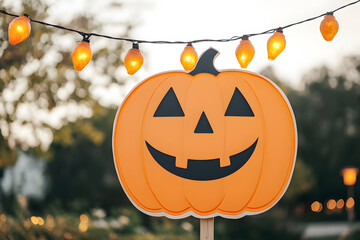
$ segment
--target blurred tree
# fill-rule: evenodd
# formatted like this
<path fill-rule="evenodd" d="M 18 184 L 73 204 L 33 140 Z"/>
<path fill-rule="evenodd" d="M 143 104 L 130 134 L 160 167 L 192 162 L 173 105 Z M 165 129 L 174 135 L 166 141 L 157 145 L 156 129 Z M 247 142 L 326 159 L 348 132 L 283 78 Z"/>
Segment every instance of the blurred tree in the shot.
<path fill-rule="evenodd" d="M 32 23 L 32 30 L 28 39 L 14 46 L 9 44 L 7 40 L 7 28 L 13 17 L 1 15 L 0 22 L 1 26 L 0 33 L 0 128 L 1 135 L 0 154 L 0 167 L 15 161 L 15 155 L 8 149 L 15 150 L 17 146 L 24 150 L 31 148 L 47 157 L 47 150 L 53 140 L 66 145 L 71 144 L 64 131 L 81 131 L 94 142 L 102 141 L 102 134 L 93 129 L 60 129 L 70 122 L 74 122 L 78 119 L 88 118 L 102 110 L 93 93 L 96 86 L 106 87 L 123 84 L 125 79 L 121 79 L 116 72 L 123 65 L 120 57 L 122 50 L 122 45 L 117 42 L 98 38 L 90 39 L 94 54 L 91 62 L 83 72 L 79 73 L 72 68 L 71 53 L 73 49 L 81 39 L 80 35 L 38 24 Z M 31 0 L 17 1 L 6 1 L 0 0 L 0 5 L 8 11 L 19 13 L 28 13 L 30 17 L 39 20 L 47 20 L 47 12 L 49 8 L 46 1 Z M 79 16 L 66 26 L 86 31 L 101 32 L 105 25 L 87 18 Z M 130 30 L 130 25 L 126 23 L 124 35 Z M 82 126 L 82 128 L 91 128 L 91 126 Z M 61 20 L 58 20 L 57 24 L 61 24 Z"/>
<path fill-rule="evenodd" d="M 344 60 L 343 64 L 339 70 L 335 71 L 325 67 L 319 68 L 314 70 L 305 76 L 305 87 L 304 91 L 289 96 L 293 106 L 297 120 L 299 136 L 299 148 L 298 155 L 304 162 L 308 166 L 310 166 L 316 179 L 317 184 L 312 193 L 312 199 L 324 200 L 334 197 L 342 198 L 346 196 L 346 189 L 343 184 L 340 172 L 343 167 L 350 165 L 360 167 L 359 161 L 360 157 L 360 148 L 358 147 L 360 143 L 360 114 L 359 110 L 360 98 L 360 57 L 349 57 Z"/>
<path fill-rule="evenodd" d="M 99 207 L 109 210 L 112 208 L 122 206 L 128 206 L 130 203 L 122 190 L 115 171 L 112 153 L 112 126 L 116 112 L 114 109 L 110 111 L 106 110 L 90 119 L 79 120 L 64 127 L 64 132 L 71 132 L 71 135 L 66 136 L 73 144 L 66 145 L 55 142 L 50 148 L 54 155 L 53 159 L 48 164 L 48 169 L 49 183 L 51 187 L 48 191 L 48 195 L 46 203 L 50 205 L 55 203 L 63 209 L 71 210 L 79 212 L 88 212 L 90 208 Z M 92 134 L 94 127 L 104 134 L 103 141 L 93 141 L 87 136 Z M 88 130 L 81 132 L 76 132 L 65 129 L 84 128 Z"/>
<path fill-rule="evenodd" d="M 293 174 L 289 187 L 286 192 L 284 196 L 284 200 L 288 201 L 287 202 L 295 204 L 299 199 L 299 196 L 309 193 L 314 187 L 315 185 L 315 178 L 310 167 L 305 164 L 301 159 L 297 159 L 296 162 L 295 168 Z"/>
<path fill-rule="evenodd" d="M 57 29 L 38 24 L 32 23 L 32 30 L 28 39 L 14 46 L 9 44 L 7 33 L 8 25 L 13 18 L 2 14 L 0 18 L 0 157 L 0 180 L 2 173 L 3 167 L 16 161 L 16 149 L 26 150 L 30 149 L 32 154 L 39 155 L 45 159 L 51 159 L 53 151 L 49 151 L 49 147 L 53 141 L 55 145 L 51 150 L 69 147 L 77 143 L 76 136 L 80 136 L 95 145 L 101 145 L 104 140 L 104 133 L 96 128 L 93 121 L 78 121 L 100 114 L 104 114 L 105 108 L 99 104 L 99 97 L 95 96 L 96 89 L 101 88 L 103 92 L 110 88 L 118 90 L 121 96 L 120 86 L 127 80 L 118 73 L 124 67 L 120 56 L 124 47 L 120 42 L 96 38 L 90 38 L 93 52 L 93 58 L 89 65 L 80 74 L 73 69 L 71 58 L 71 52 L 82 38 L 78 34 Z M 104 32 L 107 25 L 91 18 L 77 15 L 73 20 L 63 23 L 67 20 L 53 18 L 48 12 L 55 3 L 50 7 L 45 0 L 21 0 L 10 1 L 0 0 L 1 9 L 20 14 L 25 13 L 29 14 L 30 18 L 49 22 L 89 32 Z M 117 34 L 126 36 L 131 28 L 130 24 L 125 22 L 120 29 L 116 28 Z M 108 8 L 121 10 L 122 6 L 114 1 L 107 1 Z M 0 187 L 0 200 L 2 192 Z"/>
<path fill-rule="evenodd" d="M 346 188 L 343 184 L 340 172 L 343 167 L 350 165 L 359 167 L 360 149 L 356 146 L 360 145 L 360 114 L 359 110 L 360 96 L 360 57 L 354 56 L 345 58 L 340 68 L 335 70 L 324 67 L 315 69 L 304 76 L 304 87 L 302 91 L 295 90 L 281 83 L 271 68 L 266 68 L 261 72 L 277 83 L 287 95 L 293 108 L 297 122 L 299 143 L 298 150 L 298 157 L 292 181 L 284 197 L 284 201 L 294 204 L 302 202 L 310 203 L 315 200 L 323 202 L 331 198 L 346 198 Z"/>

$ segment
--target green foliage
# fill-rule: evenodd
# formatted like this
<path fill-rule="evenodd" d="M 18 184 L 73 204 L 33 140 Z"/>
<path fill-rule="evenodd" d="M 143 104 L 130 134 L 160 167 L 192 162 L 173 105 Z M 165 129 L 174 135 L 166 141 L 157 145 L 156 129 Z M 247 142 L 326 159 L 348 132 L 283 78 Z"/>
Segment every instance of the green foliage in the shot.
<path fill-rule="evenodd" d="M 92 61 L 86 68 L 87 74 L 78 73 L 73 68 L 71 58 L 71 52 L 81 39 L 80 35 L 38 24 L 32 23 L 32 30 L 28 39 L 14 46 L 8 43 L 7 28 L 13 17 L 1 15 L 0 20 L 0 146 L 0 167 L 13 163 L 17 155 L 8 153 L 18 148 L 25 150 L 31 149 L 34 154 L 50 159 L 52 155 L 47 151 L 52 141 L 66 145 L 73 144 L 74 139 L 70 137 L 74 129 L 67 127 L 61 129 L 69 123 L 82 119 L 88 118 L 103 111 L 94 95 L 94 91 L 98 85 L 105 89 L 111 86 L 121 86 L 125 80 L 117 78 L 115 73 L 122 64 L 120 56 L 122 52 L 122 45 L 117 42 L 100 39 L 91 39 L 91 44 L 94 52 Z M 18 1 L 8 1 L 0 0 L 0 4 L 6 11 L 18 13 L 28 13 L 31 18 L 46 21 L 49 8 L 47 1 L 43 0 L 39 1 L 30 0 Z M 78 16 L 67 25 L 75 28 L 100 32 L 104 28 L 104 24 L 82 16 Z M 100 144 L 103 139 L 102 134 L 93 127 L 91 121 L 85 125 L 77 124 L 77 131 L 86 132 L 88 138 L 96 144 Z M 122 23 L 126 32 L 130 28 L 130 24 Z M 55 24 L 65 25 L 60 18 Z M 125 31 L 122 36 L 127 36 Z"/>
<path fill-rule="evenodd" d="M 127 198 L 121 189 L 114 166 L 111 145 L 112 147 L 112 125 L 115 114 L 115 110 L 104 110 L 103 113 L 95 115 L 92 119 L 87 119 L 79 120 L 64 127 L 62 135 L 69 139 L 70 144 L 58 143 L 53 143 L 50 150 L 53 154 L 52 160 L 48 164 L 48 175 L 51 186 L 48 193 L 47 202 L 50 205 L 56 203 L 58 207 L 79 212 L 86 211 L 90 208 L 96 206 L 108 209 L 114 206 L 125 205 L 129 204 Z M 90 127 L 98 130 L 89 129 L 89 125 Z M 99 140 L 93 139 L 98 138 Z"/>
<path fill-rule="evenodd" d="M 316 183 L 315 178 L 310 167 L 305 164 L 301 159 L 297 159 L 291 182 L 283 198 L 285 201 L 295 203 L 301 195 L 305 194 L 312 190 L 315 184 Z"/>
<path fill-rule="evenodd" d="M 125 209 L 120 211 L 120 217 L 112 216 L 100 219 L 96 217 L 87 214 L 88 221 L 84 223 L 86 227 L 82 231 L 80 227 L 82 221 L 79 215 L 64 213 L 53 215 L 48 214 L 40 218 L 45 222 L 42 225 L 36 224 L 31 219 L 39 216 L 25 217 L 20 214 L 15 218 L 8 215 L 0 214 L 0 239 L 6 239 L 29 240 L 33 239 L 42 240 L 61 240 L 65 239 L 84 240 L 112 239 L 117 240 L 123 239 L 142 240 L 163 239 L 170 240 L 187 240 L 198 239 L 197 234 L 193 231 L 186 231 L 175 221 L 171 221 L 167 219 L 159 219 L 158 223 L 166 225 L 166 228 L 159 228 L 151 231 L 142 226 L 142 222 L 138 211 L 129 211 Z M 98 225 L 101 221 L 102 225 Z M 127 221 L 122 220 L 127 218 Z"/>
<path fill-rule="evenodd" d="M 351 165 L 359 167 L 360 151 L 359 145 L 360 143 L 360 116 L 359 112 L 360 94 L 360 57 L 352 57 L 345 60 L 342 69 L 338 72 L 334 72 L 327 68 L 323 68 L 315 69 L 305 77 L 306 85 L 304 91 L 289 96 L 293 106 L 297 120 L 299 136 L 299 147 L 298 156 L 303 160 L 305 164 L 311 168 L 317 183 L 313 195 L 319 197 L 323 200 L 327 198 L 334 197 L 342 198 L 346 196 L 346 189 L 343 184 L 340 170 L 346 166 Z"/>

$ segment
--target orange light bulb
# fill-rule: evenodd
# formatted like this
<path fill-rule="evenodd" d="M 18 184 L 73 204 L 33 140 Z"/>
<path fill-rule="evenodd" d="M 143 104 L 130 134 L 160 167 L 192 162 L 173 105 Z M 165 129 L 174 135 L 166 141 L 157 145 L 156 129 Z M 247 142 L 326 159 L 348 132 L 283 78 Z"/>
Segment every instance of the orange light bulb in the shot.
<path fill-rule="evenodd" d="M 22 15 L 18 17 L 14 19 L 13 19 L 9 25 L 8 31 L 8 35 L 10 44 L 14 45 L 23 41 L 30 35 L 31 30 L 30 19 L 26 16 L 28 15 Z"/>
<path fill-rule="evenodd" d="M 198 56 L 194 48 L 190 42 L 184 49 L 181 55 L 180 60 L 183 67 L 186 71 L 189 71 L 195 68 L 198 58 Z"/>
<path fill-rule="evenodd" d="M 268 58 L 269 60 L 273 60 L 285 49 L 286 43 L 285 37 L 281 29 L 278 29 L 269 39 L 267 43 Z"/>
<path fill-rule="evenodd" d="M 321 33 L 323 37 L 326 41 L 332 41 L 336 34 L 337 34 L 339 27 L 339 25 L 332 13 L 328 13 L 328 14 L 324 16 L 324 18 L 321 23 L 320 28 Z"/>
<path fill-rule="evenodd" d="M 342 173 L 343 177 L 344 184 L 347 186 L 351 186 L 355 185 L 357 179 L 357 175 L 359 171 L 357 168 L 351 167 L 346 167 L 348 168 L 344 168 L 341 173 Z"/>
<path fill-rule="evenodd" d="M 255 51 L 254 47 L 251 42 L 248 38 L 247 36 L 244 36 L 240 42 L 240 43 L 237 48 L 235 54 L 237 59 L 239 63 L 242 68 L 246 68 L 253 58 L 255 53 Z"/>
<path fill-rule="evenodd" d="M 133 43 L 133 48 L 128 51 L 125 57 L 125 59 L 124 63 L 127 70 L 128 74 L 132 75 L 136 73 L 142 66 L 143 64 L 143 58 L 142 54 L 139 49 L 139 45 L 137 43 Z"/>
<path fill-rule="evenodd" d="M 76 46 L 72 53 L 72 59 L 75 70 L 80 71 L 89 63 L 92 57 L 92 52 L 90 46 L 89 39 L 84 37 L 83 41 L 79 43 L 77 47 Z"/>

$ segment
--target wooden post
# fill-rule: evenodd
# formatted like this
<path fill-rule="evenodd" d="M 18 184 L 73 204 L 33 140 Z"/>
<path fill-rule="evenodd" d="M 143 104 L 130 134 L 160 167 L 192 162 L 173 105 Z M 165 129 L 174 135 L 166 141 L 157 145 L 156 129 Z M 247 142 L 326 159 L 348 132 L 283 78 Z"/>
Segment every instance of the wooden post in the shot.
<path fill-rule="evenodd" d="M 200 219 L 200 240 L 214 240 L 214 218 L 210 218 L 208 219 Z"/>

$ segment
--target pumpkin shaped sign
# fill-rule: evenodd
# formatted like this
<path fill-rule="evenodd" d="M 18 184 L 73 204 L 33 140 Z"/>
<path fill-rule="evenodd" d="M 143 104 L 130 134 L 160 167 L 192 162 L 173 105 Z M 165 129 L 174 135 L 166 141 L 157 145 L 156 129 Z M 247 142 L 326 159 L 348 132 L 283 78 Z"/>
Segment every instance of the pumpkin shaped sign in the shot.
<path fill-rule="evenodd" d="M 141 211 L 152 216 L 166 216 L 170 218 L 183 218 L 191 215 L 200 218 L 209 218 L 217 216 L 228 218 L 234 218 L 261 213 L 272 207 L 282 197 L 290 181 L 294 167 L 297 147 L 297 133 L 295 119 L 290 105 L 285 95 L 273 82 L 257 74 L 239 70 L 217 71 L 213 65 L 213 61 L 218 52 L 210 47 L 201 57 L 194 70 L 190 72 L 177 71 L 158 74 L 147 79 L 134 88 L 124 101 L 115 118 L 113 134 L 113 151 L 115 165 L 121 185 L 132 203 Z"/>

